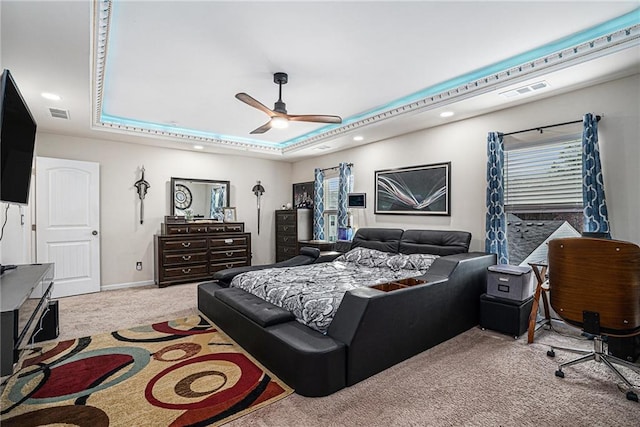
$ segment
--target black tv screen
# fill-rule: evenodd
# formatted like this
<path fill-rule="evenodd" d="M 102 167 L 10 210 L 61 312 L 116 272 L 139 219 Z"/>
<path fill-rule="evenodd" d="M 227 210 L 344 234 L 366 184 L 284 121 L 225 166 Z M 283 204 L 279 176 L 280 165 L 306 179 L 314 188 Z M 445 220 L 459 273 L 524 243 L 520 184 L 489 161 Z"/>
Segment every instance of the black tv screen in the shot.
<path fill-rule="evenodd" d="M 348 208 L 366 208 L 366 193 L 349 193 L 348 195 L 347 204 Z"/>
<path fill-rule="evenodd" d="M 1 79 L 0 98 L 0 201 L 19 204 L 28 204 L 36 130 L 37 125 L 9 71 L 4 69 Z"/>

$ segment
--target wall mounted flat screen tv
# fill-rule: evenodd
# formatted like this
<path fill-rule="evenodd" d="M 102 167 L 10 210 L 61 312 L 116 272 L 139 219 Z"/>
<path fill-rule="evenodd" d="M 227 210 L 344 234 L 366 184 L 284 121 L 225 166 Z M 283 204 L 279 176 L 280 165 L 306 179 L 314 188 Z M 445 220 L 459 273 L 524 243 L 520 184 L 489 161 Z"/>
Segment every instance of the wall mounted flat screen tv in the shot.
<path fill-rule="evenodd" d="M 348 208 L 366 208 L 366 193 L 349 193 L 347 197 L 347 204 Z"/>
<path fill-rule="evenodd" d="M 36 123 L 9 71 L 5 69 L 2 74 L 0 86 L 0 201 L 24 205 L 28 204 L 36 130 Z"/>

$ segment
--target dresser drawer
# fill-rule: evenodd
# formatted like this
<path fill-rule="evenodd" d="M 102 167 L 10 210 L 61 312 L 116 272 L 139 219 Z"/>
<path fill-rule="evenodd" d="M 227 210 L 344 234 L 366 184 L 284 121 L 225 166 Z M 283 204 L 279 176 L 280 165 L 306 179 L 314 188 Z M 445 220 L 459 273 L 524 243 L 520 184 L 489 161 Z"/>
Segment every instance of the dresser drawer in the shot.
<path fill-rule="evenodd" d="M 174 226 L 176 225 L 167 225 L 166 230 L 167 234 L 171 235 L 182 234 L 188 234 L 189 232 L 189 227 L 186 225 Z"/>
<path fill-rule="evenodd" d="M 199 263 L 207 262 L 208 258 L 207 255 L 207 252 L 195 252 L 173 253 L 164 253 L 164 265 L 180 264 Z"/>
<path fill-rule="evenodd" d="M 206 225 L 191 225 L 187 228 L 189 228 L 189 233 L 207 233 L 208 231 L 208 226 Z"/>
<path fill-rule="evenodd" d="M 237 259 L 242 258 L 246 259 L 248 254 L 246 248 L 227 248 L 229 249 L 217 251 L 210 251 L 210 258 L 212 262 L 219 261 L 217 260 Z"/>
<path fill-rule="evenodd" d="M 295 224 L 278 224 L 276 227 L 276 231 L 277 235 L 291 235 L 295 237 L 297 237 L 297 228 Z"/>
<path fill-rule="evenodd" d="M 194 265 L 184 266 L 180 267 L 166 268 L 163 269 L 164 276 L 166 279 L 173 278 L 187 279 L 191 277 L 208 276 L 208 268 L 207 264 L 196 264 Z"/>
<path fill-rule="evenodd" d="M 207 249 L 207 241 L 205 237 L 201 239 L 177 240 L 162 240 L 162 246 L 163 250 L 190 250 Z"/>
<path fill-rule="evenodd" d="M 215 225 L 209 225 L 208 228 L 208 232 L 211 233 L 221 233 L 226 231 L 226 226 L 223 224 L 217 224 Z"/>
<path fill-rule="evenodd" d="M 216 238 L 210 239 L 210 246 L 212 249 L 217 248 L 227 247 L 234 246 L 246 246 L 248 241 L 246 236 L 237 237 L 233 237 L 223 238 Z"/>
<path fill-rule="evenodd" d="M 282 234 L 284 235 L 277 235 L 276 240 L 276 245 L 279 246 L 290 246 L 288 245 L 296 246 L 297 244 L 297 240 L 296 235 L 286 234 Z"/>
<path fill-rule="evenodd" d="M 239 267 L 249 265 L 246 261 L 242 260 L 230 260 L 226 262 L 214 262 L 210 264 L 210 273 L 214 273 L 214 272 L 230 268 Z"/>
<path fill-rule="evenodd" d="M 279 223 L 286 223 L 295 224 L 297 219 L 297 215 L 296 211 L 288 211 L 284 212 L 280 211 L 276 211 L 276 222 Z"/>
<path fill-rule="evenodd" d="M 293 245 L 295 246 L 281 246 L 277 248 L 276 257 L 277 257 L 277 261 L 285 260 L 293 257 L 297 255 L 297 246 Z"/>

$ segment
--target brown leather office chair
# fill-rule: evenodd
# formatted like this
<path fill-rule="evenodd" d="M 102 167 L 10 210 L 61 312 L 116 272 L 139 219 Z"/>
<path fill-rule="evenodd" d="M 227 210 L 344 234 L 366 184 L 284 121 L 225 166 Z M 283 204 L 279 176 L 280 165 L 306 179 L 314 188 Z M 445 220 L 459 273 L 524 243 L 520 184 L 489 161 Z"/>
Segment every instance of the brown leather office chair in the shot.
<path fill-rule="evenodd" d="M 594 336 L 594 350 L 590 352 L 572 349 L 564 349 L 587 355 L 560 365 L 555 373 L 559 377 L 565 377 L 562 368 L 591 360 L 603 363 L 615 373 L 628 387 L 627 398 L 638 402 L 638 390 L 613 364 L 622 365 L 639 372 L 640 366 L 605 353 L 604 349 L 603 336 L 628 337 L 640 334 L 640 247 L 632 243 L 614 240 L 589 238 L 564 238 L 551 240 L 549 244 L 549 282 L 551 306 L 566 323 L 577 327 Z M 561 347 L 553 347 L 547 353 L 551 358 L 555 355 L 554 350 Z"/>

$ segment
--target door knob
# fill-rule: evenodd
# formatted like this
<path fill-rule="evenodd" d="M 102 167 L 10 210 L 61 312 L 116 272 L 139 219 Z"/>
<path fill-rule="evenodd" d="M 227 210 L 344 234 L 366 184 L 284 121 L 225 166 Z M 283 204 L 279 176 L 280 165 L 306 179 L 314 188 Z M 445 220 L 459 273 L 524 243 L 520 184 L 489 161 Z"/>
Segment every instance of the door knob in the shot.
<path fill-rule="evenodd" d="M 94 235 L 94 236 L 98 235 L 98 231 L 94 230 L 92 231 L 92 235 Z"/>

